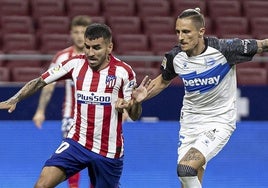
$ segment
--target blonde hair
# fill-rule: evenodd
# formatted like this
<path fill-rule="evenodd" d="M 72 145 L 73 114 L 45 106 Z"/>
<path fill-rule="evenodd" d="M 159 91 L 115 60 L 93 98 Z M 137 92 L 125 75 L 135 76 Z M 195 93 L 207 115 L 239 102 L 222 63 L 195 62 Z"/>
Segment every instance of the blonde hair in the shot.
<path fill-rule="evenodd" d="M 78 26 L 84 26 L 86 27 L 92 23 L 92 21 L 90 17 L 91 16 L 83 15 L 77 15 L 79 16 L 75 16 L 72 20 L 71 23 L 71 27 Z"/>

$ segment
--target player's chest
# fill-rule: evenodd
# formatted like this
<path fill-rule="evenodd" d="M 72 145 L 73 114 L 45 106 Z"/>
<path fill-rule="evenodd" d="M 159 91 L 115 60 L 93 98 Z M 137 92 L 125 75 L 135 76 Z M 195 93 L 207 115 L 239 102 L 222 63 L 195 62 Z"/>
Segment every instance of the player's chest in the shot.
<path fill-rule="evenodd" d="M 226 59 L 221 55 L 213 55 L 209 54 L 211 55 L 202 55 L 194 57 L 191 57 L 179 56 L 175 58 L 173 63 L 174 67 L 176 73 L 181 74 L 186 74 L 194 72 L 198 73 L 199 72 L 204 72 L 208 71 L 221 64 L 225 64 L 226 63 Z"/>
<path fill-rule="evenodd" d="M 88 71 L 88 72 L 84 74 L 84 76 L 79 75 L 75 76 L 74 80 L 74 84 L 77 89 L 77 90 L 86 91 L 95 91 L 107 93 L 111 93 L 117 91 L 121 88 L 123 81 L 122 76 L 107 72 L 94 72 Z"/>

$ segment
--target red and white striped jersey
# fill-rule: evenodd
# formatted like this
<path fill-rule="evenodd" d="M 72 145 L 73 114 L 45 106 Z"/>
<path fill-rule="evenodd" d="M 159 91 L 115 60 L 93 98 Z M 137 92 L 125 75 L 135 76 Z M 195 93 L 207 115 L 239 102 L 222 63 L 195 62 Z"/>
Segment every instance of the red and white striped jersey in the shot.
<path fill-rule="evenodd" d="M 74 117 L 75 101 L 74 96 L 74 92 L 73 81 L 69 79 L 67 80 L 65 80 L 65 93 L 62 111 L 62 116 L 65 118 L 72 118 Z M 79 55 L 74 52 L 74 47 L 72 46 L 69 47 L 59 52 L 54 56 L 52 61 L 50 65 L 50 68 L 55 66 L 72 57 L 76 55 Z"/>
<path fill-rule="evenodd" d="M 72 79 L 74 83 L 76 106 L 74 119 L 75 123 L 70 130 L 67 137 L 76 141 L 90 150 L 103 156 L 111 158 L 118 158 L 122 156 L 124 148 L 122 129 L 122 114 L 115 109 L 115 103 L 119 97 L 130 101 L 132 91 L 136 83 L 136 77 L 134 71 L 130 66 L 111 55 L 109 65 L 105 68 L 99 71 L 93 71 L 90 67 L 87 58 L 83 55 L 79 55 L 67 60 L 55 67 L 51 68 L 42 75 L 42 77 L 47 84 L 57 80 L 64 79 Z"/>

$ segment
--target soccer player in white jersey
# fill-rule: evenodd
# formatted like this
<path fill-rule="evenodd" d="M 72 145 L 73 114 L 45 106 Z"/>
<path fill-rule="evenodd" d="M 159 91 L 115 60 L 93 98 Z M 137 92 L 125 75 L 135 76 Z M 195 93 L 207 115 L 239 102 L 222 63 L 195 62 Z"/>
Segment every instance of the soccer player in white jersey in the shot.
<path fill-rule="evenodd" d="M 246 40 L 234 39 L 220 39 L 213 37 L 205 37 L 205 25 L 204 18 L 199 9 L 188 9 L 184 11 L 177 17 L 175 28 L 179 44 L 170 51 L 166 53 L 161 65 L 162 73 L 152 81 L 149 87 L 146 100 L 156 95 L 166 88 L 170 84 L 172 79 L 178 76 L 182 79 L 185 87 L 185 94 L 183 100 L 183 106 L 181 110 L 178 155 L 177 173 L 184 188 L 201 188 L 203 174 L 208 161 L 220 152 L 229 139 L 236 127 L 236 64 L 238 63 L 250 61 L 255 54 L 268 51 L 268 39 L 260 40 L 250 39 Z"/>
<path fill-rule="evenodd" d="M 122 129 L 122 114 L 123 110 L 127 110 L 129 117 L 133 120 L 137 120 L 140 116 L 142 108 L 141 105 L 142 95 L 137 95 L 136 93 L 146 94 L 147 88 L 149 83 L 146 77 L 139 86 L 134 91 L 133 89 L 136 85 L 136 78 L 133 69 L 126 63 L 116 58 L 111 54 L 113 48 L 111 28 L 104 24 L 90 24 L 85 31 L 85 55 L 79 55 L 65 61 L 43 73 L 40 77 L 26 83 L 20 91 L 9 99 L 0 103 L 0 109 L 6 109 L 10 112 L 16 109 L 16 104 L 20 101 L 31 95 L 48 84 L 58 80 L 67 79 L 72 79 L 74 83 L 76 104 L 75 109 L 74 122 L 67 136 L 52 156 L 46 161 L 39 178 L 35 184 L 35 188 L 46 188 L 55 187 L 62 182 L 83 169 L 87 167 L 90 180 L 91 186 L 95 188 L 114 188 L 119 187 L 119 182 L 123 168 L 123 161 L 124 145 Z"/>
<path fill-rule="evenodd" d="M 84 35 L 86 28 L 91 22 L 91 17 L 84 15 L 80 15 L 74 17 L 71 22 L 70 27 L 70 35 L 73 45 L 67 48 L 60 51 L 53 57 L 50 67 L 53 67 L 70 58 L 77 55 L 85 53 L 83 50 L 84 46 Z M 63 103 L 62 108 L 62 124 L 61 128 L 63 137 L 66 137 L 69 130 L 73 122 L 75 105 L 74 86 L 73 81 L 70 79 L 65 80 L 65 94 Z M 50 84 L 43 88 L 40 97 L 38 106 L 35 114 L 33 118 L 35 125 L 39 128 L 41 128 L 43 123 L 45 119 L 45 111 L 48 104 L 50 100 L 56 84 L 55 82 Z M 69 188 L 78 188 L 79 186 L 80 174 L 78 173 L 68 179 Z"/>

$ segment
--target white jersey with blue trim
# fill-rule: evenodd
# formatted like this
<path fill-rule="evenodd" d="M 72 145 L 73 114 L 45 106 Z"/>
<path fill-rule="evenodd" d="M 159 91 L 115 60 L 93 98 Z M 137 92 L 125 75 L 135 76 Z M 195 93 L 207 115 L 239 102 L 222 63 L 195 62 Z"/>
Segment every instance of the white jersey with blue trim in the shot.
<path fill-rule="evenodd" d="M 242 62 L 250 61 L 257 51 L 257 44 L 256 40 L 224 39 L 220 39 L 213 37 L 205 38 L 206 49 L 200 55 L 188 57 L 186 53 L 181 50 L 180 46 L 174 47 L 171 51 L 166 54 L 161 66 L 162 72 L 162 76 L 164 80 L 170 80 L 178 75 L 182 79 L 185 89 L 185 93 L 183 101 L 183 105 L 180 118 L 181 126 L 185 126 L 192 128 L 203 126 L 220 125 L 224 126 L 228 125 L 231 129 L 235 129 L 236 113 L 236 69 L 235 64 Z"/>

